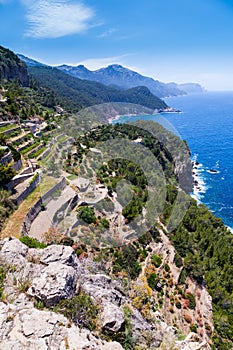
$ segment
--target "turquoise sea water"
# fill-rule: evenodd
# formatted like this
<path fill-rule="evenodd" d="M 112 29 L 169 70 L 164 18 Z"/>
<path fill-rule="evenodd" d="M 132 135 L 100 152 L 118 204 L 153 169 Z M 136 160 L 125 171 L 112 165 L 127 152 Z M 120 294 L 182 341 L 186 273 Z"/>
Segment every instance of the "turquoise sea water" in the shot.
<path fill-rule="evenodd" d="M 171 106 L 182 111 L 182 113 L 165 113 L 161 116 L 166 118 L 175 128 L 183 139 L 187 141 L 193 157 L 200 163 L 198 170 L 199 180 L 201 189 L 199 193 L 195 192 L 195 197 L 208 206 L 213 213 L 218 217 L 222 218 L 225 224 L 233 228 L 233 92 L 209 92 L 201 94 L 167 98 L 166 103 Z M 117 122 L 133 121 L 139 119 L 158 121 L 159 117 L 156 115 L 151 116 L 121 117 Z M 215 173 L 208 172 L 215 169 Z"/>

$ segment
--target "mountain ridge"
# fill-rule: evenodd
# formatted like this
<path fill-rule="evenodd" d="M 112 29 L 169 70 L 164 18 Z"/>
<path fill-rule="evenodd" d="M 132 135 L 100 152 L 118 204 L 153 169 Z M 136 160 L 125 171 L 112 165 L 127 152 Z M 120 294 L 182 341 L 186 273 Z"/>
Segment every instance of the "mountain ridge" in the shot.
<path fill-rule="evenodd" d="M 154 94 L 159 97 L 164 97 L 180 95 L 186 94 L 176 86 L 171 86 L 149 77 L 144 76 L 121 65 L 117 64 L 113 64 L 105 68 L 101 68 L 93 71 L 89 70 L 83 65 L 75 67 L 69 66 L 68 65 L 58 66 L 58 69 L 60 69 L 71 75 L 78 77 L 82 79 L 91 79 L 103 83 L 107 85 L 115 85 L 125 89 L 130 88 L 137 86 L 146 86 Z"/>
<path fill-rule="evenodd" d="M 203 92 L 204 88 L 200 84 L 196 83 L 190 83 L 178 84 L 174 82 L 170 83 L 165 83 L 146 76 L 142 75 L 137 72 L 123 66 L 119 64 L 114 64 L 95 70 L 90 70 L 82 64 L 75 66 L 65 64 L 55 67 L 70 75 L 80 79 L 95 81 L 113 87 L 117 87 L 121 89 L 126 89 L 135 87 L 140 86 L 146 86 L 152 93 L 161 98 L 165 97 L 181 95 L 198 92 Z M 47 66 L 21 54 L 18 54 L 21 60 L 22 60 L 29 66 Z"/>
<path fill-rule="evenodd" d="M 82 79 L 89 79 L 103 83 L 109 85 L 119 86 L 121 88 L 126 88 L 133 87 L 141 85 L 148 87 L 156 96 L 160 97 L 165 97 L 181 95 L 189 94 L 190 93 L 203 92 L 204 88 L 200 84 L 191 82 L 189 83 L 178 84 L 174 82 L 168 83 L 161 82 L 150 77 L 145 76 L 138 73 L 137 72 L 118 64 L 113 64 L 106 67 L 91 71 L 83 65 L 74 66 L 64 65 L 58 66 L 57 68 L 62 70 L 71 75 L 78 77 Z"/>
<path fill-rule="evenodd" d="M 168 107 L 166 103 L 156 96 L 152 94 L 148 88 L 143 86 L 139 86 L 125 90 L 121 90 L 93 81 L 76 78 L 69 75 L 54 67 L 44 66 L 29 66 L 28 70 L 32 77 L 39 81 L 40 85 L 53 89 L 56 93 L 70 102 L 76 111 L 89 106 L 109 102 L 123 102 L 139 104 L 157 111 L 165 111 Z"/>

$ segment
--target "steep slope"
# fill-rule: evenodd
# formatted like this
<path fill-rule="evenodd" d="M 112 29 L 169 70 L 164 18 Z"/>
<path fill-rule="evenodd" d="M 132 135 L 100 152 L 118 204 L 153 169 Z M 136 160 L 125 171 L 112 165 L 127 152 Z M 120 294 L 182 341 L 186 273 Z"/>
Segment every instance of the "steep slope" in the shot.
<path fill-rule="evenodd" d="M 147 87 L 138 87 L 127 90 L 120 90 L 109 87 L 99 83 L 75 78 L 55 68 L 39 66 L 30 66 L 28 69 L 30 74 L 39 81 L 40 85 L 53 89 L 57 94 L 63 97 L 73 105 L 78 110 L 85 107 L 106 102 L 125 102 L 139 104 L 155 110 L 163 110 L 167 108 L 166 103 L 151 93 Z"/>
<path fill-rule="evenodd" d="M 20 82 L 23 86 L 27 86 L 29 82 L 29 78 L 26 65 L 18 57 L 18 56 L 11 51 L 1 46 L 0 47 L 0 81 L 7 80 L 14 80 Z"/>

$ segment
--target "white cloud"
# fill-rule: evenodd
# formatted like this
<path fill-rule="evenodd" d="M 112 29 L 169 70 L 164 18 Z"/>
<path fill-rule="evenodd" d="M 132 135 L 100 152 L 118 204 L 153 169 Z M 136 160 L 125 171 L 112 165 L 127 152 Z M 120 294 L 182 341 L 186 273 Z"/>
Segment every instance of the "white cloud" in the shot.
<path fill-rule="evenodd" d="M 77 33 L 81 33 L 91 27 L 90 21 L 95 15 L 92 9 L 77 1 L 74 2 L 69 0 L 21 0 L 26 7 L 27 11 L 27 15 L 26 16 L 28 21 L 29 27 L 26 33 L 26 36 L 36 38 L 56 38 Z"/>
<path fill-rule="evenodd" d="M 126 57 L 133 55 L 131 54 L 126 54 L 122 55 L 109 57 L 99 58 L 90 58 L 77 63 L 69 63 L 67 64 L 75 66 L 78 65 L 83 65 L 87 67 L 88 69 L 93 70 L 99 69 L 107 66 L 113 64 L 120 64 L 124 65 L 123 59 Z"/>
<path fill-rule="evenodd" d="M 118 30 L 115 28 L 111 28 L 107 30 L 97 36 L 99 38 L 103 38 L 107 37 L 111 35 Z"/>

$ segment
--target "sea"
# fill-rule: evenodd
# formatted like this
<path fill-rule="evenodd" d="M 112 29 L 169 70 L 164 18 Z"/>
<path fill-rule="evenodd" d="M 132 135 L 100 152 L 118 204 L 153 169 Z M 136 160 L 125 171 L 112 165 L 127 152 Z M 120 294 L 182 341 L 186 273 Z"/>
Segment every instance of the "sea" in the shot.
<path fill-rule="evenodd" d="M 205 92 L 200 94 L 196 94 L 166 98 L 165 102 L 170 106 L 181 111 L 180 113 L 166 113 L 144 116 L 123 116 L 113 122 L 131 122 L 139 119 L 156 121 L 175 130 L 183 140 L 186 140 L 190 148 L 192 160 L 198 164 L 195 170 L 195 176 L 199 184 L 195 189 L 192 195 L 198 202 L 206 205 L 213 212 L 215 216 L 220 217 L 227 226 L 233 229 L 233 92 Z"/>

